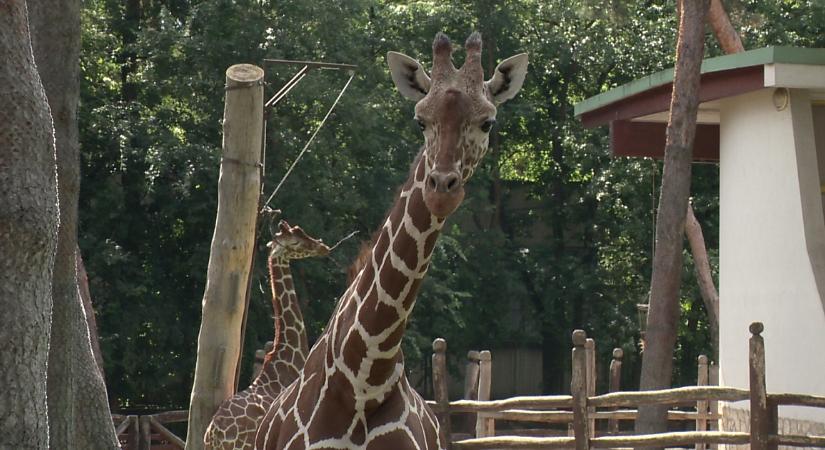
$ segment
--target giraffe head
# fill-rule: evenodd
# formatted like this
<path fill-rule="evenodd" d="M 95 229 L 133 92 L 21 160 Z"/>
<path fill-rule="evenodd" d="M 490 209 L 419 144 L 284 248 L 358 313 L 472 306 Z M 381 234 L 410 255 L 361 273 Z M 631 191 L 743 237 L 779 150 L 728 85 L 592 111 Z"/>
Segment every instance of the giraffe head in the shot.
<path fill-rule="evenodd" d="M 288 259 L 298 259 L 316 256 L 327 256 L 330 252 L 330 248 L 320 240 L 315 239 L 306 234 L 299 226 L 291 227 L 284 219 L 279 222 L 279 231 L 274 235 L 272 240 L 267 245 L 271 250 L 272 255 L 284 257 Z"/>
<path fill-rule="evenodd" d="M 524 82 L 528 63 L 527 53 L 518 54 L 503 61 L 496 68 L 492 78 L 484 82 L 481 62 L 482 44 L 481 34 L 475 32 L 465 41 L 466 58 L 462 68 L 456 69 L 452 62 L 452 44 L 445 34 L 437 33 L 433 43 L 433 65 L 430 78 L 419 62 L 403 54 L 389 51 L 387 58 L 393 80 L 400 93 L 409 99 L 416 101 L 415 118 L 424 136 L 424 202 L 433 215 L 443 218 L 452 213 L 464 199 L 464 184 L 470 177 L 488 148 L 490 131 L 495 123 L 497 106 L 515 96 Z"/>

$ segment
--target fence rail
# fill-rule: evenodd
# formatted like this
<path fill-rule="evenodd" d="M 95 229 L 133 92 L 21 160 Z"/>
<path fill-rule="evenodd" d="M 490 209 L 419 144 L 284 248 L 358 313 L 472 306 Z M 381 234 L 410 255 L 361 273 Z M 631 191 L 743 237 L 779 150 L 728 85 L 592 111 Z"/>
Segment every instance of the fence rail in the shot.
<path fill-rule="evenodd" d="M 527 396 L 492 401 L 483 399 L 489 395 L 489 355 L 487 368 L 479 364 L 477 400 L 459 400 L 450 402 L 446 401 L 446 358 L 442 355 L 433 357 L 433 379 L 445 384 L 434 389 L 442 394 L 436 401 L 430 403 L 443 418 L 453 413 L 475 413 L 478 418 L 475 437 L 453 440 L 449 444 L 452 449 L 536 449 L 575 448 L 579 450 L 594 448 L 657 447 L 694 445 L 697 450 L 716 444 L 750 445 L 751 450 L 775 450 L 778 445 L 802 447 L 825 447 L 825 436 L 778 434 L 778 409 L 780 405 L 825 408 L 825 397 L 801 394 L 768 394 L 765 383 L 765 353 L 761 322 L 750 325 L 750 388 L 744 389 L 706 385 L 719 375 L 703 356 L 699 358 L 698 386 L 639 392 L 613 392 L 595 396 L 595 378 L 594 343 L 581 329 L 573 332 L 571 395 Z M 618 420 L 636 420 L 637 409 L 639 405 L 696 406 L 696 411 L 669 410 L 667 416 L 670 421 L 696 421 L 695 431 L 634 435 L 618 435 Z M 568 424 L 568 436 L 552 437 L 495 435 L 495 420 L 552 424 Z M 719 402 L 750 401 L 751 428 L 749 433 L 718 431 L 718 406 Z M 619 349 L 612 354 L 610 391 L 618 390 L 622 353 Z M 596 436 L 596 420 L 608 420 L 607 435 Z M 443 341 L 433 349 L 435 353 L 447 351 Z M 469 382 L 465 387 L 465 397 L 471 392 Z M 487 370 L 487 386 L 481 383 Z M 446 435 L 451 436 L 451 430 L 446 423 Z M 468 371 L 474 378 L 476 372 Z"/>

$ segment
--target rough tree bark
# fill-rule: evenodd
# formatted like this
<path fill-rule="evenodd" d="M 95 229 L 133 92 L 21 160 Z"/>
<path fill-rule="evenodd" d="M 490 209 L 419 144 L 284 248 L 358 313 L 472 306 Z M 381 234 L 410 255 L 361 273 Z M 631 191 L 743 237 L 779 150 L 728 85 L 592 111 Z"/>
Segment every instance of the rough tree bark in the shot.
<path fill-rule="evenodd" d="M 202 321 L 199 335 L 195 373 L 190 403 L 186 450 L 200 450 L 204 448 L 203 435 L 216 410 L 224 400 L 234 394 L 237 364 L 239 360 L 242 321 L 253 252 L 261 178 L 260 163 L 263 116 L 263 69 L 247 64 L 231 66 L 226 73 L 226 95 L 224 115 L 224 140 L 218 190 L 218 209 L 207 272 L 207 279 L 202 305 Z"/>
<path fill-rule="evenodd" d="M 109 408 L 105 385 L 93 357 L 85 314 L 78 291 L 76 264 L 78 199 L 79 195 L 80 171 L 77 111 L 79 94 L 80 0 L 29 0 L 30 20 L 33 52 L 53 116 L 56 152 L 60 219 L 57 250 L 52 280 L 53 304 L 48 370 L 48 395 L 50 444 L 52 448 L 69 449 L 112 449 L 118 446 Z"/>
<path fill-rule="evenodd" d="M 51 281 L 57 241 L 58 214 L 53 127 L 46 96 L 34 63 L 25 0 L 3 0 L 0 4 L 0 106 L 0 184 L 0 312 L 0 417 L 0 448 L 29 449 L 49 449 L 46 377 L 52 303 Z"/>
<path fill-rule="evenodd" d="M 700 71 L 704 48 L 704 26 L 709 0 L 682 0 L 672 96 L 666 142 L 664 164 L 656 228 L 656 253 L 654 257 L 651 284 L 651 296 L 641 374 L 640 389 L 650 390 L 670 387 L 672 379 L 673 357 L 679 314 L 679 290 L 681 282 L 683 237 L 691 180 L 692 147 L 695 134 L 700 80 Z M 663 432 L 667 430 L 666 407 L 658 406 L 639 407 L 639 417 L 636 423 L 636 433 L 650 433 Z"/>
<path fill-rule="evenodd" d="M 737 53 L 745 50 L 739 35 L 733 27 L 725 10 L 721 0 L 711 0 L 711 2 L 707 17 L 708 21 L 711 25 L 718 41 L 723 50 L 727 54 Z"/>

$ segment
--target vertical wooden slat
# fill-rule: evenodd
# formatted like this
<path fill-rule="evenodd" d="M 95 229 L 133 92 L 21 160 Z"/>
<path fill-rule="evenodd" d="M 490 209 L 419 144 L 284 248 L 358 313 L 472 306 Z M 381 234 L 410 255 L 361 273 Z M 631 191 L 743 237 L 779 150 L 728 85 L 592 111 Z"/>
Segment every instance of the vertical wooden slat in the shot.
<path fill-rule="evenodd" d="M 586 360 L 587 397 L 591 397 L 595 396 L 596 376 L 596 360 L 595 341 L 591 338 L 587 338 L 585 342 Z M 593 416 L 595 412 L 595 408 L 589 406 L 587 409 L 588 419 L 589 417 L 588 424 L 589 437 L 595 437 L 595 419 Z"/>
<path fill-rule="evenodd" d="M 761 334 L 764 328 L 763 323 L 755 322 L 750 325 L 751 338 L 749 344 L 750 394 L 750 416 L 751 436 L 750 445 L 751 450 L 768 450 L 769 416 L 767 398 L 765 372 L 765 356 L 764 341 Z"/>
<path fill-rule="evenodd" d="M 768 429 L 769 439 L 768 450 L 777 450 L 779 445 L 775 442 L 770 442 L 771 435 L 778 435 L 778 405 L 774 399 L 769 395 L 767 395 L 768 421 Z"/>
<path fill-rule="evenodd" d="M 491 378 L 491 353 L 486 350 L 479 353 L 479 384 L 477 397 L 479 401 L 483 401 L 490 400 Z M 494 436 L 494 420 L 487 417 L 482 413 L 477 414 L 476 429 L 476 437 L 490 437 Z"/>
<path fill-rule="evenodd" d="M 587 358 L 585 346 L 586 340 L 586 333 L 582 330 L 574 330 L 572 337 L 573 342 L 572 359 L 571 394 L 573 398 L 573 427 L 577 450 L 589 450 L 589 439 L 587 409 Z"/>
<path fill-rule="evenodd" d="M 610 364 L 609 392 L 619 392 L 621 388 L 621 376 L 623 352 L 622 348 L 614 348 L 612 356 L 614 356 Z M 609 433 L 613 434 L 617 434 L 619 430 L 619 421 L 616 419 L 609 419 L 608 425 Z M 612 410 L 616 410 L 618 408 L 611 408 Z"/>
<path fill-rule="evenodd" d="M 709 369 L 709 384 L 713 386 L 719 386 L 719 367 L 711 361 Z M 710 412 L 714 417 L 718 417 L 719 411 L 719 403 L 716 399 L 709 402 L 709 408 Z M 718 431 L 719 427 L 719 419 L 712 419 L 709 428 L 712 431 Z M 710 450 L 718 450 L 719 445 L 714 443 L 715 444 L 710 444 Z"/>
<path fill-rule="evenodd" d="M 139 431 L 138 450 L 151 450 L 151 425 L 149 421 L 149 416 L 139 416 Z"/>
<path fill-rule="evenodd" d="M 708 366 L 708 357 L 704 355 L 699 355 L 698 360 L 697 386 L 707 386 L 709 381 Z M 701 401 L 697 401 L 696 409 L 699 416 L 696 421 L 695 427 L 696 431 L 707 431 L 707 421 L 706 417 L 708 410 L 708 402 L 700 400 Z M 695 443 L 695 450 L 705 450 L 707 444 L 701 443 Z"/>
<path fill-rule="evenodd" d="M 480 354 L 475 349 L 468 352 L 465 372 L 464 399 L 471 400 L 477 400 L 479 377 L 479 366 Z M 474 434 L 477 418 L 475 413 L 462 413 L 461 418 L 461 429 L 470 434 Z"/>
<path fill-rule="evenodd" d="M 434 398 L 437 404 L 437 408 L 436 415 L 439 421 L 448 449 L 450 446 L 452 433 L 451 428 L 449 407 L 448 378 L 446 363 L 446 352 L 447 344 L 445 340 L 441 338 L 436 338 L 433 343 L 432 368 Z"/>

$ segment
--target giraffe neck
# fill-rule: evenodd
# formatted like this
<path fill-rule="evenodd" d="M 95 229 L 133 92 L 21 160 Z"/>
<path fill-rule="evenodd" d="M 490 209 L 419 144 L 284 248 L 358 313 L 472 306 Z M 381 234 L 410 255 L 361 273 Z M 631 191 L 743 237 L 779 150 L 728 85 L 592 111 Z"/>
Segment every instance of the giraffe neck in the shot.
<path fill-rule="evenodd" d="M 274 323 L 275 332 L 273 342 L 273 349 L 266 355 L 259 380 L 264 383 L 269 382 L 277 382 L 280 378 L 276 372 L 275 361 L 293 361 L 293 358 L 304 360 L 308 352 L 307 336 L 301 310 L 295 290 L 290 267 L 290 259 L 282 255 L 273 255 L 269 257 L 268 264 L 272 294 L 272 301 L 275 318 Z"/>
<path fill-rule="evenodd" d="M 432 215 L 423 202 L 424 179 L 427 171 L 426 154 L 419 157 L 388 216 L 378 233 L 371 254 L 340 302 L 336 316 L 330 327 L 331 349 L 335 363 L 353 386 L 356 397 L 365 400 L 375 399 L 380 400 L 403 374 L 403 358 L 400 347 L 408 319 L 414 306 L 420 284 L 426 273 L 437 237 L 444 221 Z"/>

